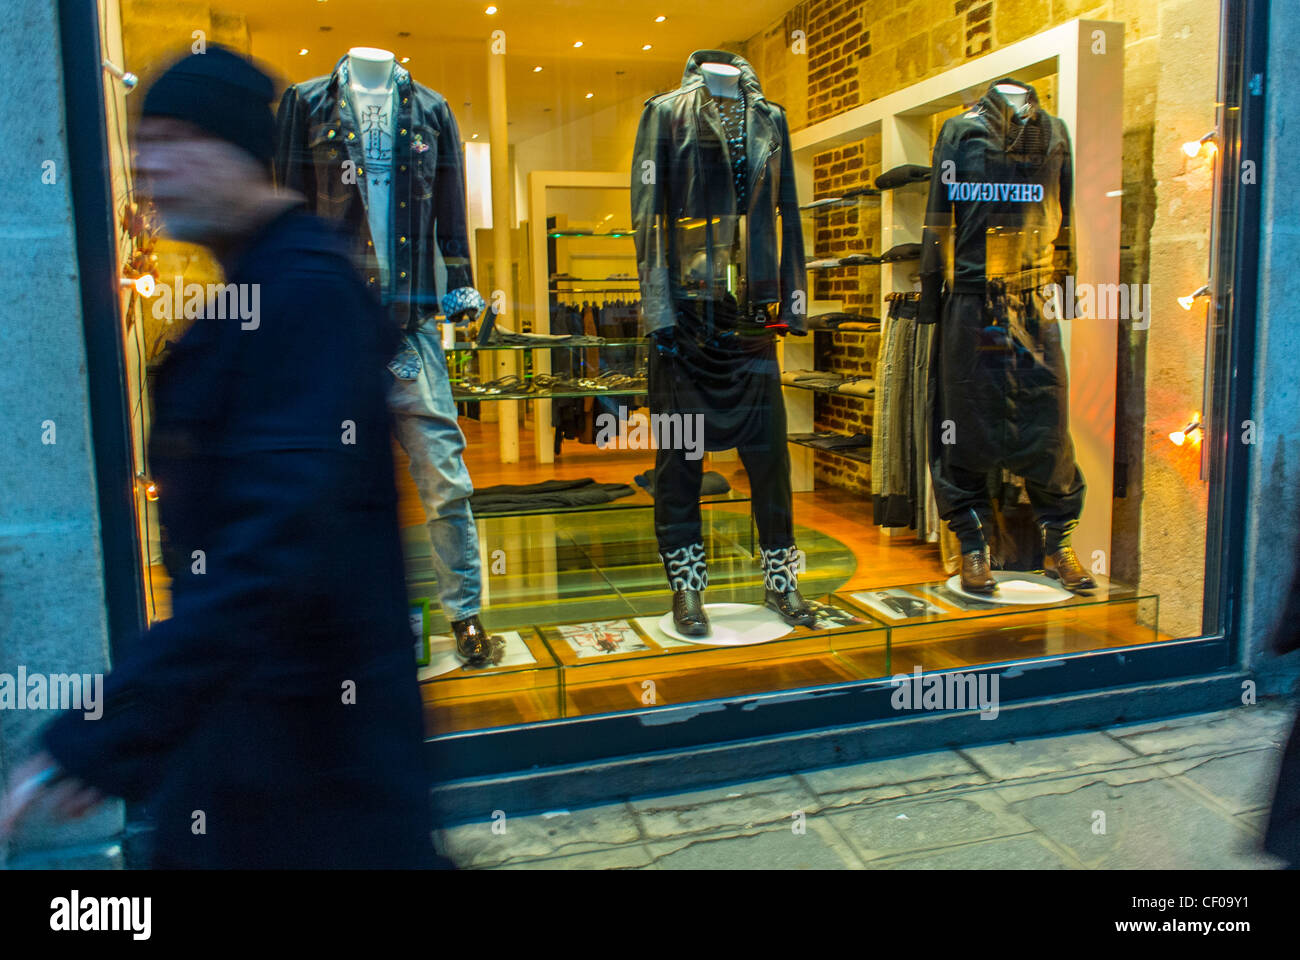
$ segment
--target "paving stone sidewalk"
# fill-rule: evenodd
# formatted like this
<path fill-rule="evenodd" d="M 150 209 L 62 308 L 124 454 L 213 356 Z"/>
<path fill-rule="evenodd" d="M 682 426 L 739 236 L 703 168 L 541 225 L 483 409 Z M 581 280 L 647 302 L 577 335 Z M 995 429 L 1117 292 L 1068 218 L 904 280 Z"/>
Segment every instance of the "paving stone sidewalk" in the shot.
<path fill-rule="evenodd" d="M 438 831 L 438 848 L 463 868 L 512 869 L 972 869 L 1275 868 L 1279 863 L 1258 850 L 1276 771 L 1294 715 L 1292 705 L 1271 701 L 1235 709 L 1069 735 L 932 752 L 865 763 L 817 769 L 678 794 L 639 797 L 602 806 L 530 813 L 508 811 L 485 820 Z"/>

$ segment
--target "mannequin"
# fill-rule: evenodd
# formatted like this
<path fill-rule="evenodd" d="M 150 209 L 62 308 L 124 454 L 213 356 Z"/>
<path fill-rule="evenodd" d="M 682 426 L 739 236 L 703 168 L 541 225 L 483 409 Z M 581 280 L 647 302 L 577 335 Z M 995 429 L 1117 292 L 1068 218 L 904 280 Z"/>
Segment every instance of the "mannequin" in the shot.
<path fill-rule="evenodd" d="M 451 626 L 460 658 L 479 667 L 492 661 L 499 647 L 480 624 L 481 570 L 476 527 L 468 502 L 474 488 L 462 457 L 464 446 L 435 319 L 440 307 L 448 320 L 469 321 L 482 305 L 470 275 L 462 143 L 453 114 L 441 95 L 413 81 L 390 50 L 354 46 L 339 60 L 332 74 L 289 86 L 280 104 L 276 175 L 281 186 L 302 193 L 315 213 L 342 222 L 353 237 L 355 262 L 403 335 L 403 347 L 390 364 L 389 402 L 395 434 L 410 458 L 410 469 L 424 507 L 441 607 Z"/>
<path fill-rule="evenodd" d="M 1016 108 L 1017 115 L 1022 115 L 1029 101 L 1029 92 L 1022 86 L 1013 82 L 996 83 L 994 88 L 1009 102 Z"/>
<path fill-rule="evenodd" d="M 366 47 L 354 47 L 348 50 L 348 57 L 351 81 L 350 85 L 354 91 L 365 91 L 380 92 L 393 89 L 393 69 L 396 59 L 393 52 L 378 48 Z"/>
<path fill-rule="evenodd" d="M 1096 587 L 1069 544 L 1083 506 L 1085 482 L 1076 462 L 1068 422 L 1068 380 L 1060 329 L 1043 309 L 1042 290 L 1069 272 L 1072 171 L 1069 136 L 1063 122 L 1042 110 L 1032 86 L 1006 79 L 995 82 L 971 110 L 945 121 L 934 150 L 933 170 L 954 169 L 957 183 L 932 180 L 922 242 L 922 293 L 917 322 L 936 324 L 931 372 L 930 465 L 939 512 L 961 543 L 961 587 L 968 592 L 991 594 L 997 591 L 987 539 L 992 526 L 991 486 L 1000 486 L 1002 470 L 1022 477 L 1039 528 L 1045 567 L 1073 591 Z M 957 190 L 975 184 L 978 192 Z"/>
<path fill-rule="evenodd" d="M 712 63 L 705 63 L 700 66 L 706 84 L 711 94 L 716 97 L 725 97 L 731 99 L 739 99 L 741 95 L 740 84 L 740 69 L 730 64 Z"/>
<path fill-rule="evenodd" d="M 690 418 L 702 425 L 706 450 L 736 449 L 748 475 L 764 574 L 765 605 L 790 625 L 812 625 L 816 617 L 797 589 L 798 555 L 794 540 L 786 424 L 775 339 L 784 332 L 804 332 L 804 255 L 785 111 L 766 100 L 751 66 L 740 57 L 721 51 L 698 51 L 689 59 L 680 89 L 648 101 L 640 121 L 633 161 L 632 202 L 643 310 L 650 339 L 649 390 L 651 413 Z M 661 446 L 656 455 L 655 524 L 659 552 L 673 595 L 672 616 L 679 634 L 706 637 L 711 630 L 701 596 L 709 581 L 698 507 L 703 461 L 687 458 L 684 450 Z M 641 173 L 653 162 L 658 174 L 648 183 Z"/>

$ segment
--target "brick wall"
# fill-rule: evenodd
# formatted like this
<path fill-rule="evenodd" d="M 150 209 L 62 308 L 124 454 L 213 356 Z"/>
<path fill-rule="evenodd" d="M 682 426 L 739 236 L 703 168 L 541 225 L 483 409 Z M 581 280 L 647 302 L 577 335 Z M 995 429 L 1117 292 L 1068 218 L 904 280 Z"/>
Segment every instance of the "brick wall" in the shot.
<path fill-rule="evenodd" d="M 876 6 L 855 0 L 810 0 L 807 13 L 808 57 L 808 120 L 813 122 L 837 115 L 862 102 L 858 63 L 871 54 L 871 35 L 866 26 L 870 8 Z"/>

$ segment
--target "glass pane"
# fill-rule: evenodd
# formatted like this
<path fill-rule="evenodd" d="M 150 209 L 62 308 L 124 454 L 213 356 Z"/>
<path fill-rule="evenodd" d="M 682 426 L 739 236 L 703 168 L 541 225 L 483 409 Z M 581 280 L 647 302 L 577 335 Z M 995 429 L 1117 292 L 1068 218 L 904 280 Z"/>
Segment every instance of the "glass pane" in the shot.
<path fill-rule="evenodd" d="M 417 669 L 431 734 L 534 722 L 1166 641 L 1203 633 L 1206 545 L 1221 510 L 1205 439 L 1213 362 L 1206 357 L 1217 164 L 1219 4 L 1133 0 L 1080 4 L 923 3 L 910 13 L 866 2 L 768 0 L 661 17 L 633 4 L 539 2 L 490 14 L 469 6 L 440 12 L 437 31 L 417 0 L 392 0 L 358 18 L 341 4 L 230 0 L 200 25 L 205 40 L 255 57 L 277 75 L 276 178 L 351 243 L 356 271 L 406 340 L 390 368 L 394 452 Z M 171 577 L 146 453 L 156 374 L 201 315 L 163 307 L 221 274 L 207 250 L 167 238 L 130 170 L 143 97 L 106 85 L 112 174 L 126 276 L 150 274 L 166 298 L 123 288 L 132 417 L 151 618 L 169 617 Z M 141 90 L 196 43 L 189 5 L 100 3 L 106 57 L 139 75 Z M 497 640 L 466 658 L 453 635 L 475 616 Z"/>

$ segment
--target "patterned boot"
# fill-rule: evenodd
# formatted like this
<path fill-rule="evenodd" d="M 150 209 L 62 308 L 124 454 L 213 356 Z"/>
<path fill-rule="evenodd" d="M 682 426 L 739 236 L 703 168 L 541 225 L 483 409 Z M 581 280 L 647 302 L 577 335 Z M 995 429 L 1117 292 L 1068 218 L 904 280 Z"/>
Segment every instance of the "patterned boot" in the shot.
<path fill-rule="evenodd" d="M 794 626 L 812 626 L 816 620 L 815 614 L 802 597 L 797 588 L 797 561 L 798 551 L 794 545 L 771 549 L 761 547 L 761 555 L 765 589 L 765 606 L 775 611 L 788 624 Z"/>
<path fill-rule="evenodd" d="M 670 587 L 674 591 L 673 606 L 673 618 L 676 629 L 684 636 L 706 636 L 711 632 L 700 594 L 708 586 L 708 572 L 703 544 L 697 542 L 660 554 L 660 558 L 664 565 Z"/>

